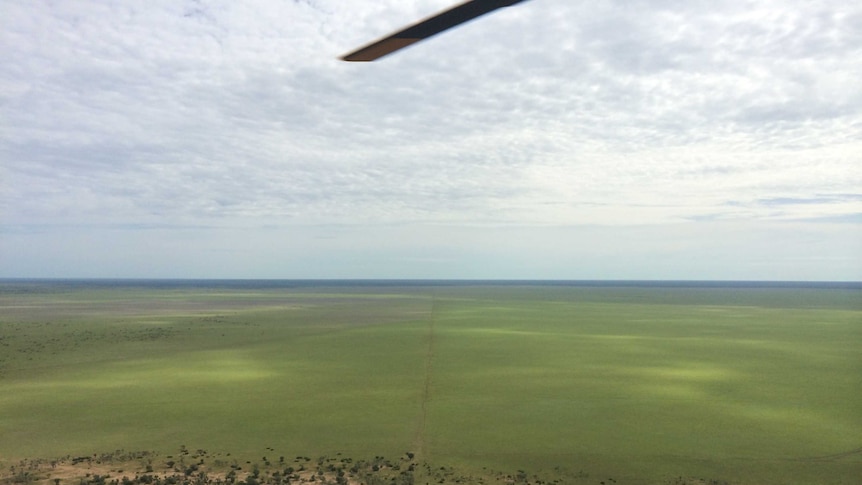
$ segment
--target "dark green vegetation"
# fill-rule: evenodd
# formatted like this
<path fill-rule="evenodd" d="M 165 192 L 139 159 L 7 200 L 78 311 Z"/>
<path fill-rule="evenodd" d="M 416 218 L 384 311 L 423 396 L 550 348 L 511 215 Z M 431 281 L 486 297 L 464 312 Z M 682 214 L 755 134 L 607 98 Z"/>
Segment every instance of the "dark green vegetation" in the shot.
<path fill-rule="evenodd" d="M 164 288 L 126 287 L 106 288 L 8 283 L 0 286 L 0 458 L 6 470 L 24 460 L 90 457 L 115 449 L 148 450 L 161 467 L 181 445 L 209 450 L 211 478 L 236 466 L 261 469 L 264 478 L 286 468 L 277 457 L 305 456 L 373 465 L 374 460 L 392 460 L 374 473 L 389 473 L 384 481 L 401 480 L 407 466 L 415 483 L 560 480 L 564 483 L 642 483 L 821 484 L 857 483 L 862 468 L 862 292 L 851 289 L 759 288 L 432 287 Z"/>
<path fill-rule="evenodd" d="M 50 460 L 23 460 L 9 467 L 7 474 L 0 473 L 0 484 L 72 483 L 78 485 L 284 485 L 295 484 L 348 485 L 413 485 L 423 481 L 437 483 L 482 483 L 491 484 L 563 483 L 564 478 L 544 480 L 520 470 L 511 475 L 486 471 L 480 476 L 463 475 L 451 468 L 444 467 L 434 468 L 426 462 L 417 461 L 414 453 L 408 452 L 393 461 L 377 455 L 372 460 L 355 460 L 343 456 L 311 458 L 300 456 L 290 459 L 282 456 L 270 458 L 263 456 L 257 461 L 240 462 L 227 455 L 218 454 L 212 455 L 201 449 L 192 452 L 183 446 L 178 454 L 161 457 L 151 452 L 127 452 L 123 450 L 89 456 L 68 456 Z"/>

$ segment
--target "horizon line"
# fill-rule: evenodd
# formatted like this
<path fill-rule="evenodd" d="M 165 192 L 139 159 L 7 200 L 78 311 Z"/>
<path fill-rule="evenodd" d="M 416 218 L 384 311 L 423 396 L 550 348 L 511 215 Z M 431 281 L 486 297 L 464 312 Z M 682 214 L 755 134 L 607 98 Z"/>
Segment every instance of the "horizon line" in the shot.
<path fill-rule="evenodd" d="M 206 278 L 146 277 L 0 277 L 0 283 L 64 284 L 85 283 L 101 285 L 145 283 L 181 286 L 199 284 L 274 285 L 278 286 L 299 285 L 320 286 L 324 285 L 345 286 L 373 285 L 386 286 L 466 286 L 473 285 L 506 286 L 526 285 L 535 286 L 620 286 L 729 287 L 755 288 L 760 287 L 827 287 L 851 289 L 862 289 L 862 281 L 856 280 L 758 280 L 712 279 L 560 279 L 496 278 Z"/>

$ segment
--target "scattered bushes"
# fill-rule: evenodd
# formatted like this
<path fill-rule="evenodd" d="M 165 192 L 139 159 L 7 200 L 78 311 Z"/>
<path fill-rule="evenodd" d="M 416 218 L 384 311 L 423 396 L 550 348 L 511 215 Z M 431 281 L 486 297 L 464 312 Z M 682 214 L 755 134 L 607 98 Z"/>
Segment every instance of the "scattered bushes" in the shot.
<path fill-rule="evenodd" d="M 204 449 L 193 453 L 183 445 L 176 457 L 167 454 L 164 469 L 154 472 L 152 464 L 157 455 L 150 452 L 127 452 L 120 450 L 111 453 L 71 457 L 51 461 L 29 460 L 12 467 L 8 476 L 0 475 L 0 485 L 51 485 L 51 474 L 60 466 L 68 477 L 69 467 L 80 467 L 81 476 L 71 479 L 53 479 L 53 485 L 293 485 L 302 484 L 329 485 L 414 485 L 418 483 L 506 485 L 524 484 L 539 485 L 561 483 L 556 480 L 542 480 L 535 475 L 529 478 L 526 472 L 520 469 L 515 475 L 492 472 L 480 477 L 460 474 L 453 468 L 433 467 L 429 463 L 418 461 L 415 453 L 409 452 L 394 460 L 379 456 L 366 460 L 343 457 L 338 454 L 334 457 L 322 456 L 314 460 L 306 456 L 297 456 L 289 466 L 282 455 L 276 464 L 263 457 L 263 464 L 249 462 L 246 472 L 235 461 L 229 465 L 223 460 L 214 460 L 218 465 L 211 467 L 205 463 L 210 457 Z"/>

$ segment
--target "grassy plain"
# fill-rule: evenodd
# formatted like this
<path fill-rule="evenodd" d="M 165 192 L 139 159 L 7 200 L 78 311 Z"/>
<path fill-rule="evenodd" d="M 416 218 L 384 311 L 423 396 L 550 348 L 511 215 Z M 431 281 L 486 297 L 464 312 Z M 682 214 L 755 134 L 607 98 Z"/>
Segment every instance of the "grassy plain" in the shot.
<path fill-rule="evenodd" d="M 182 445 L 255 461 L 266 455 L 398 456 L 410 450 L 427 462 L 481 473 L 486 469 L 563 474 L 566 483 L 671 483 L 680 476 L 749 484 L 855 484 L 862 472 L 862 295 L 858 290 L 787 288 L 628 288 L 501 286 L 231 288 L 227 287 L 99 287 L 5 283 L 0 286 L 0 461 L 99 453 L 119 449 L 173 453 Z"/>

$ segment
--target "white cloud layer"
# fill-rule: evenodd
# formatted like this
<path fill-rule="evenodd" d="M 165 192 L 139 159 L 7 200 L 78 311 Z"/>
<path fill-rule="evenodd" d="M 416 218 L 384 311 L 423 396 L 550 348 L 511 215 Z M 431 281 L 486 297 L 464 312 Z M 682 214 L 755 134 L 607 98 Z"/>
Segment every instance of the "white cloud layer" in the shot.
<path fill-rule="evenodd" d="M 603 2 L 534 0 L 500 11 L 372 64 L 342 63 L 336 57 L 383 34 L 450 5 L 449 0 L 253 0 L 0 2 L 0 276 L 639 278 L 862 279 L 862 7 L 838 0 L 717 2 L 620 0 Z"/>

